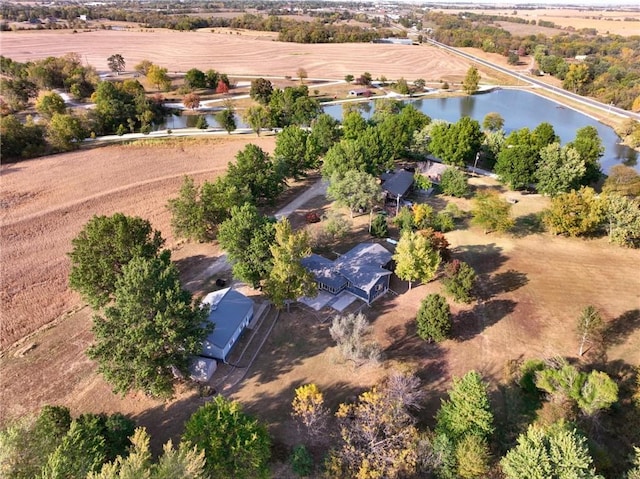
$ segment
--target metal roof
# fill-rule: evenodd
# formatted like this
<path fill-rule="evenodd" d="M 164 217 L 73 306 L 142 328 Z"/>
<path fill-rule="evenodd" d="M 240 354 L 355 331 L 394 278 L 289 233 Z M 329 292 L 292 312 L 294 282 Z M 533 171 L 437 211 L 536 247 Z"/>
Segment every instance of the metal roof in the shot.
<path fill-rule="evenodd" d="M 212 292 L 205 296 L 202 302 L 204 306 L 209 305 L 210 309 L 208 320 L 215 325 L 214 330 L 207 337 L 203 343 L 203 356 L 211 355 L 213 346 L 223 349 L 228 343 L 238 329 L 242 322 L 253 307 L 253 301 L 241 293 L 230 288 L 226 288 L 221 290 Z"/>
<path fill-rule="evenodd" d="M 399 196 L 401 197 L 405 195 L 413 183 L 414 177 L 414 173 L 404 170 L 399 170 L 390 178 L 385 181 L 382 185 L 382 189 L 396 197 Z"/>
<path fill-rule="evenodd" d="M 326 285 L 334 288 L 338 290 L 346 286 L 347 280 L 335 270 L 334 262 L 317 254 L 313 254 L 301 260 L 301 265 L 313 274 L 317 281 L 321 282 Z"/>

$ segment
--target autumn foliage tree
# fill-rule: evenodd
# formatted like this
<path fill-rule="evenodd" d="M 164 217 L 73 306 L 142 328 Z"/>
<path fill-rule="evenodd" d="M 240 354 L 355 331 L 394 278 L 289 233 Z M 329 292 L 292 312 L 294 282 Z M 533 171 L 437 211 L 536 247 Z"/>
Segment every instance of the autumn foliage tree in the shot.
<path fill-rule="evenodd" d="M 501 232 L 506 232 L 513 226 L 514 222 L 510 216 L 511 206 L 507 201 L 502 198 L 495 192 L 479 192 L 475 197 L 473 202 L 474 206 L 472 210 L 472 223 L 482 227 L 486 233 L 494 231 Z"/>
<path fill-rule="evenodd" d="M 295 388 L 295 396 L 292 403 L 292 416 L 303 425 L 310 437 L 314 438 L 318 438 L 322 436 L 326 429 L 329 416 L 329 411 L 324 402 L 323 394 L 315 384 L 312 383 Z"/>
<path fill-rule="evenodd" d="M 427 282 L 434 278 L 441 262 L 441 258 L 437 250 L 434 249 L 424 236 L 412 231 L 404 231 L 399 241 L 393 258 L 396 263 L 396 268 L 395 272 L 398 277 L 409 282 L 409 288 L 411 288 L 413 282 L 418 281 Z"/>

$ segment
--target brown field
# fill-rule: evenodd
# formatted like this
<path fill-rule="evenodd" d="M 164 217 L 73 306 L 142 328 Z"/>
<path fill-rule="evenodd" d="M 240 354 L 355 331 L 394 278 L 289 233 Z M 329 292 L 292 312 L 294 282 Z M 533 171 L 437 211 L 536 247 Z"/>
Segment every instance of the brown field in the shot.
<path fill-rule="evenodd" d="M 107 58 L 115 52 L 124 55 L 129 71 L 144 58 L 170 70 L 183 72 L 195 67 L 202 70 L 213 69 L 237 76 L 252 75 L 296 76 L 296 71 L 302 66 L 311 78 L 332 78 L 341 79 L 347 74 L 358 75 L 368 70 L 374 78 L 383 75 L 390 79 L 404 77 L 408 79 L 422 78 L 427 81 L 452 80 L 463 78 L 469 66 L 467 61 L 426 45 L 414 46 L 376 44 L 300 44 L 276 42 L 264 37 L 204 32 L 181 32 L 157 29 L 152 31 L 115 31 L 101 30 L 74 34 L 68 31 L 39 31 L 3 32 L 2 54 L 17 61 L 35 60 L 50 56 L 61 56 L 72 51 L 80 54 L 81 58 L 101 71 L 108 71 Z"/>
<path fill-rule="evenodd" d="M 518 17 L 531 21 L 549 21 L 564 29 L 571 28 L 578 30 L 585 28 L 595 28 L 600 35 L 609 34 L 628 36 L 640 34 L 640 12 L 636 10 L 613 9 L 607 10 L 596 10 L 551 8 L 521 9 L 516 8 L 507 9 L 446 9 L 441 12 L 455 14 L 466 11 L 480 14 Z M 534 25 L 524 25 L 507 22 L 499 22 L 500 26 L 514 35 L 527 35 L 541 33 L 548 35 L 560 34 L 560 30 Z M 630 21 L 624 21 L 625 18 L 634 20 Z M 514 10 L 517 14 L 513 15 Z"/>

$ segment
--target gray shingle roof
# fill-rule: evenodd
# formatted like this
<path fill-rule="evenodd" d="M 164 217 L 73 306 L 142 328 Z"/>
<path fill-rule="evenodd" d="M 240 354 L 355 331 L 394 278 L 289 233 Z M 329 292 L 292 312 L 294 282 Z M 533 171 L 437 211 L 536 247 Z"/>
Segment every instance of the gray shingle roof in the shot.
<path fill-rule="evenodd" d="M 414 173 L 404 170 L 399 170 L 390 178 L 385 181 L 382 185 L 382 189 L 395 197 L 399 196 L 401 197 L 406 194 L 413 183 Z"/>

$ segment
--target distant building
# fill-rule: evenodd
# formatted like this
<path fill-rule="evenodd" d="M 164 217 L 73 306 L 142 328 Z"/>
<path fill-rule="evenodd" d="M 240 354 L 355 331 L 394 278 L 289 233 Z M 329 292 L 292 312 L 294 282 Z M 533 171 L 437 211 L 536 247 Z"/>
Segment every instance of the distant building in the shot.
<path fill-rule="evenodd" d="M 382 39 L 377 39 L 372 41 L 372 43 L 394 44 L 403 45 L 413 45 L 413 40 L 406 38 L 380 38 Z"/>
<path fill-rule="evenodd" d="M 351 90 L 348 92 L 349 96 L 361 97 L 367 97 L 371 96 L 371 92 L 369 89 L 365 88 L 360 88 L 362 89 L 355 89 Z"/>
<path fill-rule="evenodd" d="M 201 357 L 220 360 L 225 362 L 229 353 L 244 330 L 252 320 L 254 311 L 254 305 L 253 301 L 241 293 L 230 288 L 220 290 L 209 293 L 202 301 L 202 305 L 209 308 L 208 321 L 214 324 L 214 330 L 208 335 L 203 344 Z"/>

